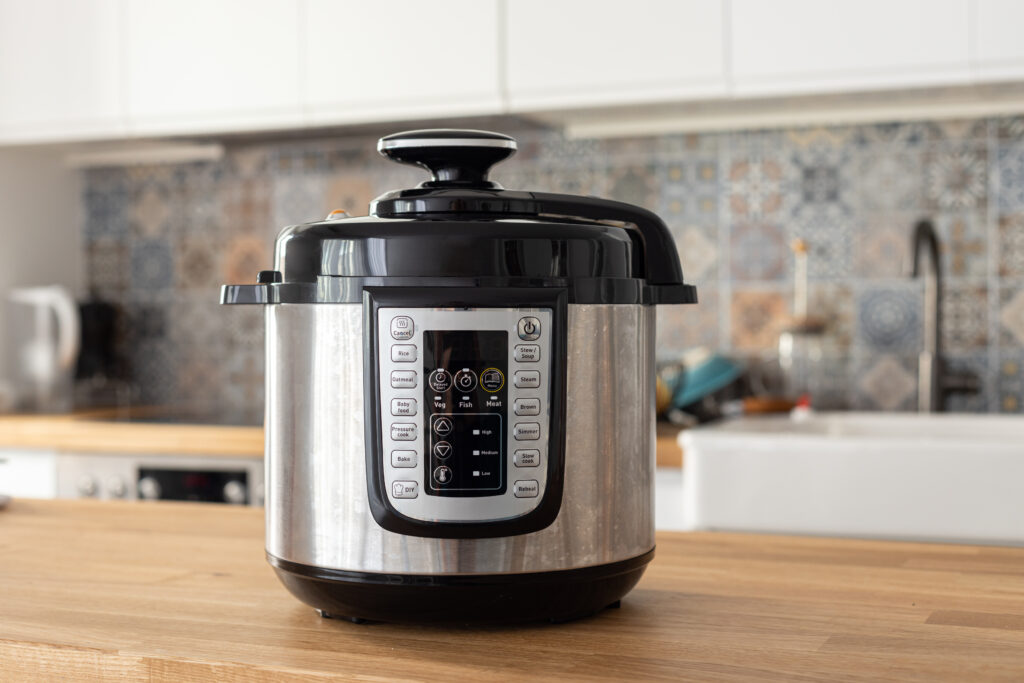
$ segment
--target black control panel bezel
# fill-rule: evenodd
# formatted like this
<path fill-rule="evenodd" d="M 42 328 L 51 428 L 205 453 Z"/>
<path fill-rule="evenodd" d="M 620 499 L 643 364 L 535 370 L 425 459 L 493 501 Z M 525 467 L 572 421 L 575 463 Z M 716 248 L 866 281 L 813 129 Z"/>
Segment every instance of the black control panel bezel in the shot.
<path fill-rule="evenodd" d="M 560 510 L 564 484 L 565 454 L 567 328 L 568 322 L 568 291 L 563 288 L 428 288 L 375 287 L 363 289 L 363 341 L 366 466 L 368 501 L 373 518 L 384 529 L 406 535 L 437 538 L 486 538 L 519 535 L 541 530 L 553 523 Z M 383 333 L 377 325 L 379 308 L 547 308 L 551 309 L 550 347 L 552 351 L 548 454 L 546 487 L 537 506 L 528 513 L 507 519 L 478 522 L 425 521 L 411 518 L 395 509 L 388 497 L 384 468 L 383 425 L 380 401 L 380 382 L 379 335 Z"/>

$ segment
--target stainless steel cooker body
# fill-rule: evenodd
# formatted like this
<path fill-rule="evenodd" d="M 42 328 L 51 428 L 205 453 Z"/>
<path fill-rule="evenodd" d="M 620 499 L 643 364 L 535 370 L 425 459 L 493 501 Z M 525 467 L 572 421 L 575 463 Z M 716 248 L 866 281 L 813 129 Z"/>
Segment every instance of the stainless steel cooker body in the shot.
<path fill-rule="evenodd" d="M 567 320 L 565 459 L 562 500 L 555 522 L 540 531 L 498 538 L 432 538 L 399 534 L 382 528 L 371 515 L 367 488 L 364 387 L 364 314 L 360 304 L 280 304 L 268 306 L 266 333 L 266 502 L 267 552 L 271 557 L 295 564 L 353 572 L 437 575 L 497 574 L 567 570 L 613 563 L 644 555 L 654 548 L 653 505 L 654 447 L 654 306 L 635 304 L 569 304 Z"/>

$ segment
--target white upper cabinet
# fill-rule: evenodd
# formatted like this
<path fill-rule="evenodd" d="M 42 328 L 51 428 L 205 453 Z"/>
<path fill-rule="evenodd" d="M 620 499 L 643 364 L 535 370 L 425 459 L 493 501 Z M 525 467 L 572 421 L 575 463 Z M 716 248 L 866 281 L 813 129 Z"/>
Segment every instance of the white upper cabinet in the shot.
<path fill-rule="evenodd" d="M 970 81 L 969 0 L 731 0 L 731 48 L 734 89 L 737 95 L 781 94 L 964 84 Z"/>
<path fill-rule="evenodd" d="M 0 0 L 0 141 L 33 141 L 67 139 L 123 134 L 124 126 L 119 47 L 120 21 L 119 0 Z"/>
<path fill-rule="evenodd" d="M 289 0 L 126 0 L 125 64 L 128 112 L 134 133 L 216 132 L 290 126 L 302 123 L 299 76 L 300 50 L 299 3 Z"/>
<path fill-rule="evenodd" d="M 499 61 L 499 23 L 498 0 L 385 0 L 349 2 L 334 0 L 306 0 L 304 18 L 303 98 L 311 121 L 317 123 L 424 118 L 439 116 L 500 113 L 502 106 Z"/>
<path fill-rule="evenodd" d="M 506 64 L 508 100 L 512 110 L 542 109 L 547 107 L 625 104 L 644 101 L 667 101 L 719 96 L 727 94 L 723 32 L 723 3 L 719 0 L 634 0 L 630 2 L 603 3 L 592 0 L 512 0 L 506 3 Z"/>
<path fill-rule="evenodd" d="M 980 80 L 1024 80 L 1024 39 L 1022 39 L 1022 27 L 1024 27 L 1024 3 L 1019 0 L 975 0 L 974 42 L 975 46 L 975 64 L 976 72 Z"/>

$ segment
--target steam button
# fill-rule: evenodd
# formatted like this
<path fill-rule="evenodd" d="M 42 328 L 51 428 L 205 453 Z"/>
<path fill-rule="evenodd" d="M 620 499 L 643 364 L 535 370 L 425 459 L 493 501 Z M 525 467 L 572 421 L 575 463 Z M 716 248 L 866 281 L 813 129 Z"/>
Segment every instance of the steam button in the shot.
<path fill-rule="evenodd" d="M 522 371 L 516 371 L 514 375 L 514 385 L 518 388 L 538 388 L 540 385 L 540 375 L 539 371 L 533 370 L 526 370 Z"/>
<path fill-rule="evenodd" d="M 532 316 L 528 316 L 520 319 L 518 323 L 518 334 L 519 338 L 525 341 L 535 341 L 540 337 L 541 327 L 540 319 Z"/>
<path fill-rule="evenodd" d="M 412 319 L 407 316 L 399 316 L 391 319 L 391 334 L 394 339 L 399 340 L 408 340 L 412 338 L 414 333 L 414 325 Z"/>

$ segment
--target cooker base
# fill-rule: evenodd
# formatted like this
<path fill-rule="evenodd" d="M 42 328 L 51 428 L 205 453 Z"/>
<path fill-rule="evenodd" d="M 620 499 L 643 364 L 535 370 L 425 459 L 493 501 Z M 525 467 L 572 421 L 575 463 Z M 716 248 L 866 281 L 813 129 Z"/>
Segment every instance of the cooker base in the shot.
<path fill-rule="evenodd" d="M 507 623 L 538 621 L 564 622 L 593 615 L 608 607 L 617 607 L 620 599 L 636 585 L 654 554 L 654 549 L 640 556 L 609 564 L 568 570 L 515 574 L 437 575 L 390 574 L 336 570 L 295 563 L 267 555 L 279 578 L 294 596 L 317 609 L 322 616 L 362 623 L 370 621 L 415 623 Z"/>

